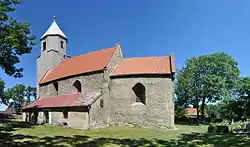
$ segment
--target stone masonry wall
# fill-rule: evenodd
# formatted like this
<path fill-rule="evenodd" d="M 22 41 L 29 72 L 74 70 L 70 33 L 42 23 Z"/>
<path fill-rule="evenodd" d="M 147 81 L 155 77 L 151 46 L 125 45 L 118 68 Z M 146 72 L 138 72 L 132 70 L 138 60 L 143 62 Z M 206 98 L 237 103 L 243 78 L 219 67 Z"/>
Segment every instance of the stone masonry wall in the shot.
<path fill-rule="evenodd" d="M 77 91 L 75 87 L 73 85 L 75 81 L 79 80 L 81 83 L 81 87 L 82 93 L 97 91 L 98 91 L 102 90 L 103 84 L 103 73 L 99 73 L 101 72 L 97 73 L 89 74 L 85 75 L 81 75 L 64 79 L 58 81 L 58 95 L 62 95 L 76 93 Z M 55 90 L 53 83 L 48 83 L 50 84 L 41 85 L 40 88 L 40 97 L 43 98 L 57 96 L 57 92 Z"/>
<path fill-rule="evenodd" d="M 127 125 L 143 127 L 171 128 L 175 127 L 174 126 L 174 113 L 173 90 L 173 82 L 171 78 L 152 76 L 154 77 L 146 77 L 116 78 L 111 80 L 110 82 L 111 108 L 111 120 L 110 125 Z M 146 89 L 146 105 L 136 102 L 136 97 L 132 88 L 132 87 L 138 83 L 140 83 L 144 85 Z"/>
<path fill-rule="evenodd" d="M 103 89 L 104 95 L 102 97 L 104 101 L 104 108 L 101 109 L 105 109 L 100 111 L 104 111 L 105 121 L 107 124 L 108 125 L 109 125 L 110 115 L 110 106 L 111 108 L 110 101 L 110 88 L 109 84 L 110 80 L 110 75 L 112 72 L 122 60 L 123 58 L 122 53 L 122 49 L 121 51 L 120 45 L 117 45 L 114 53 L 106 69 L 105 71 L 104 69 L 104 80 Z M 100 110 L 98 109 L 96 109 L 96 111 Z M 97 113 L 99 112 L 95 112 Z"/>
<path fill-rule="evenodd" d="M 53 84 L 54 83 L 51 83 L 47 84 L 42 86 L 41 85 L 39 89 L 40 91 L 40 98 L 43 98 L 52 97 L 57 95 L 57 93 Z"/>
<path fill-rule="evenodd" d="M 45 124 L 46 119 L 45 114 L 45 112 L 48 112 L 49 116 L 49 122 L 48 124 L 56 125 L 65 126 L 77 129 L 89 129 L 89 116 L 87 107 L 74 107 L 70 108 L 66 108 L 48 109 L 39 109 L 41 110 L 27 112 L 23 112 L 23 121 L 29 122 L 35 124 Z M 65 119 L 64 112 L 66 112 L 68 113 L 68 117 L 66 118 Z"/>
<path fill-rule="evenodd" d="M 92 104 L 89 112 L 90 116 L 90 127 L 91 129 L 96 128 L 102 128 L 108 125 L 107 115 L 107 111 L 108 109 L 105 104 L 106 102 L 107 104 L 107 99 L 105 99 L 104 95 L 102 96 L 93 104 Z M 101 100 L 102 100 L 104 105 L 103 106 L 102 108 L 101 105 Z"/>
<path fill-rule="evenodd" d="M 77 129 L 85 129 L 85 130 L 89 128 L 89 119 L 88 115 L 87 108 L 81 107 L 83 108 L 71 108 L 74 110 L 60 109 L 59 111 L 57 110 L 52 110 L 51 113 L 51 124 L 56 125 L 66 126 L 69 127 Z M 65 112 L 68 112 L 68 118 L 65 118 L 63 113 Z"/>
<path fill-rule="evenodd" d="M 103 84 L 103 73 L 92 73 L 94 74 L 82 75 L 78 76 L 69 78 L 68 79 L 60 80 L 58 83 L 59 95 L 61 95 L 75 93 L 77 92 L 76 88 L 73 85 L 75 81 L 79 80 L 81 83 L 81 89 L 82 93 L 97 91 L 98 91 L 102 90 Z"/>

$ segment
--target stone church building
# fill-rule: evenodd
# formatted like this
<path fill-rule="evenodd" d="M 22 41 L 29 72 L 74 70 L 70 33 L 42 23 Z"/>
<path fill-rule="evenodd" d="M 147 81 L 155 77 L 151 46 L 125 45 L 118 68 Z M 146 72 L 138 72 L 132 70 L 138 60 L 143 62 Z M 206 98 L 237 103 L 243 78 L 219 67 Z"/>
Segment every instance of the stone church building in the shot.
<path fill-rule="evenodd" d="M 121 47 L 119 43 L 112 47 L 100 50 L 93 51 L 85 54 L 73 57 L 68 57 L 66 53 L 68 38 L 62 31 L 54 20 L 50 27 L 40 39 L 41 43 L 41 54 L 37 59 L 37 79 L 38 99 L 23 108 L 23 120 L 31 123 L 59 125 L 80 129 L 90 129 L 116 125 L 123 126 L 153 127 L 160 128 L 174 128 L 174 77 L 175 71 L 173 54 L 167 56 L 124 58 Z"/>

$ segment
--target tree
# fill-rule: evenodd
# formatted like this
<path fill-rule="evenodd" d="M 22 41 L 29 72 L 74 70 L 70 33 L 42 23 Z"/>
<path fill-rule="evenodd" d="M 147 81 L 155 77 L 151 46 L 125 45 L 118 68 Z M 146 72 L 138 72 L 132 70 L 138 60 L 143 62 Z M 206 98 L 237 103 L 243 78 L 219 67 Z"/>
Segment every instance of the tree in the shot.
<path fill-rule="evenodd" d="M 223 120 L 221 119 L 220 108 L 218 105 L 208 104 L 210 105 L 205 105 L 205 112 L 207 116 L 210 121 L 211 122 L 215 122 Z"/>
<path fill-rule="evenodd" d="M 16 10 L 13 6 L 20 3 L 20 0 L 0 0 L 0 67 L 4 70 L 6 74 L 10 76 L 15 76 L 13 77 L 18 78 L 22 77 L 22 74 L 23 68 L 19 68 L 15 65 L 20 62 L 19 57 L 24 54 L 30 53 L 32 49 L 32 47 L 36 44 L 32 41 L 36 38 L 32 35 L 29 28 L 30 24 L 26 23 L 17 22 L 14 18 L 9 16 L 8 14 L 9 12 L 13 12 Z"/>
<path fill-rule="evenodd" d="M 186 109 L 188 106 L 189 105 L 193 105 L 195 109 L 196 107 L 197 109 L 197 123 L 199 123 L 199 103 L 201 99 L 200 98 L 198 94 L 197 83 L 198 80 L 197 73 L 198 72 L 196 66 L 197 59 L 195 58 L 191 58 L 185 62 L 185 66 L 180 70 L 177 71 L 176 81 L 176 86 L 175 92 L 177 96 L 176 105 L 185 107 Z"/>
<path fill-rule="evenodd" d="M 7 89 L 6 97 L 9 101 L 9 106 L 11 106 L 15 107 L 16 112 L 19 113 L 20 113 L 24 102 L 25 91 L 26 87 L 22 84 L 18 84 L 13 87 L 14 88 Z"/>
<path fill-rule="evenodd" d="M 220 103 L 218 104 L 218 108 L 220 116 L 221 119 L 226 120 L 233 120 L 238 121 L 244 119 L 244 111 L 241 106 L 242 105 L 241 103 L 243 102 L 239 101 L 238 101 L 234 99 L 229 99 L 231 100 L 224 100 Z"/>
<path fill-rule="evenodd" d="M 194 105 L 197 110 L 197 116 L 199 113 L 199 104 L 201 101 L 201 112 L 202 120 L 204 120 L 204 111 L 206 102 L 216 102 L 216 101 L 226 97 L 231 97 L 235 91 L 236 87 L 235 86 L 237 82 L 239 76 L 239 72 L 238 63 L 230 56 L 224 53 L 212 53 L 214 54 L 201 56 L 197 58 L 193 58 L 189 59 L 181 70 L 177 74 L 177 79 L 176 90 L 176 94 L 178 98 L 178 101 L 182 101 L 185 103 Z"/>
<path fill-rule="evenodd" d="M 2 103 L 7 104 L 5 101 L 4 97 L 4 93 L 5 83 L 0 77 L 0 105 Z"/>
<path fill-rule="evenodd" d="M 36 88 L 34 87 L 28 86 L 25 90 L 25 95 L 27 98 L 26 104 L 29 104 L 31 101 L 31 97 L 34 97 L 36 100 Z"/>
<path fill-rule="evenodd" d="M 8 88 L 4 93 L 6 105 L 11 105 L 15 103 L 11 103 L 12 100 L 16 98 L 13 97 L 15 97 L 15 93 L 14 88 Z"/>
<path fill-rule="evenodd" d="M 11 88 L 9 88 L 7 89 L 4 94 L 6 102 L 6 104 L 12 107 L 15 107 L 16 112 L 19 113 L 21 112 L 21 108 L 23 107 L 25 103 L 28 104 L 31 102 L 31 97 L 37 98 L 36 97 L 36 88 L 34 87 L 28 86 L 27 88 L 25 85 L 21 84 L 18 84 Z"/>
<path fill-rule="evenodd" d="M 187 113 L 187 109 L 181 106 L 175 105 L 175 122 L 177 122 L 185 120 L 186 115 Z"/>
<path fill-rule="evenodd" d="M 239 85 L 237 89 L 237 95 L 236 99 L 234 103 L 238 104 L 237 105 L 233 107 L 237 109 L 233 112 L 238 113 L 235 111 L 237 111 L 241 113 L 237 115 L 241 115 L 241 119 L 245 120 L 246 119 L 250 117 L 250 77 L 241 77 L 239 81 Z"/>

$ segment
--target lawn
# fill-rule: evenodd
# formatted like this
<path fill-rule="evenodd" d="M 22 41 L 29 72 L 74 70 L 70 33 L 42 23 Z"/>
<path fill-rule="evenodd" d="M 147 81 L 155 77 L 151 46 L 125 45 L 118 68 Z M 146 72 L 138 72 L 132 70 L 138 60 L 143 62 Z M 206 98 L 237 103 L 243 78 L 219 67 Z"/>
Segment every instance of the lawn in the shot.
<path fill-rule="evenodd" d="M 227 146 L 225 147 L 234 146 L 250 146 L 249 136 L 245 135 L 236 135 L 230 134 L 222 135 L 206 134 L 207 126 L 198 126 L 176 125 L 176 130 L 165 130 L 149 129 L 141 128 L 119 127 L 110 127 L 101 129 L 91 130 L 78 130 L 56 126 L 34 125 L 30 125 L 22 122 L 10 120 L 2 120 L 0 126 L 0 146 L 69 146 L 131 146 L 135 147 L 140 146 L 150 146 L 154 147 L 163 146 L 167 146 L 174 147 L 172 146 L 185 147 L 190 146 L 194 147 L 199 146 Z"/>

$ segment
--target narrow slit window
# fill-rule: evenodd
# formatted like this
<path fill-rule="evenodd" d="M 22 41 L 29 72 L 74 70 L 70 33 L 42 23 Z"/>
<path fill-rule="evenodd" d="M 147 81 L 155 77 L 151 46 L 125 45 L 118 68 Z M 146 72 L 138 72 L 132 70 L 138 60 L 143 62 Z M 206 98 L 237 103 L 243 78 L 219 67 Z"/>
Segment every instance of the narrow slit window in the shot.
<path fill-rule="evenodd" d="M 43 50 L 46 50 L 46 41 L 44 41 L 43 44 Z"/>
<path fill-rule="evenodd" d="M 100 101 L 100 107 L 103 108 L 104 106 L 104 100 L 102 98 Z"/>
<path fill-rule="evenodd" d="M 54 82 L 56 83 L 53 83 L 55 91 L 55 94 L 58 95 L 58 82 Z"/>
<path fill-rule="evenodd" d="M 61 41 L 61 48 L 64 48 L 64 43 L 65 42 Z"/>

